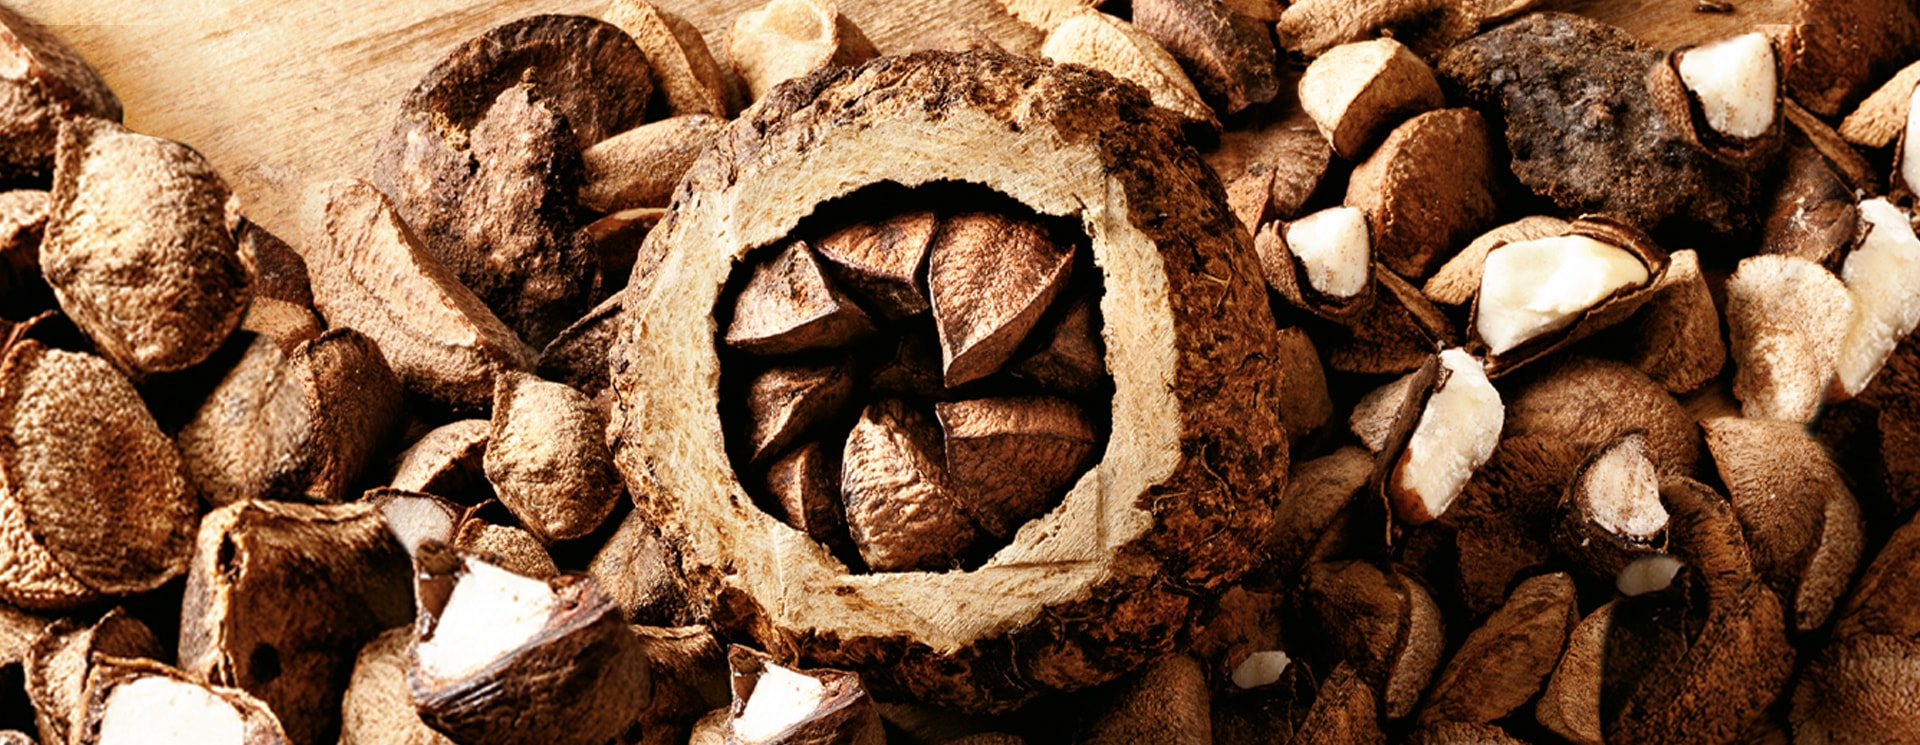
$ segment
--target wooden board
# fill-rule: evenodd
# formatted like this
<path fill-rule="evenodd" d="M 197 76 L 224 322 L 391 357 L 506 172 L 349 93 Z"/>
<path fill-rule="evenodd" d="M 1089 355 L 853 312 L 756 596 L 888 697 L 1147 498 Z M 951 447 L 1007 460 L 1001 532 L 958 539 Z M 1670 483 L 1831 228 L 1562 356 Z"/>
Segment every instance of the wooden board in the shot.
<path fill-rule="evenodd" d="M 607 0 L 429 0 L 349 2 L 314 0 L 0 0 L 53 29 L 96 67 L 123 102 L 130 128 L 187 143 L 207 155 L 242 199 L 248 216 L 290 241 L 303 240 L 302 207 L 313 186 L 344 177 L 365 177 L 371 167 L 371 149 L 392 120 L 399 98 L 451 48 L 493 26 L 540 12 L 599 15 Z M 844 0 L 841 11 L 861 27 L 883 52 L 911 50 L 924 35 L 969 22 L 1011 49 L 1031 49 L 1038 35 L 1005 14 L 994 0 Z M 657 6 L 683 16 L 700 28 L 723 65 L 725 32 L 735 17 L 766 0 L 656 0 Z"/>

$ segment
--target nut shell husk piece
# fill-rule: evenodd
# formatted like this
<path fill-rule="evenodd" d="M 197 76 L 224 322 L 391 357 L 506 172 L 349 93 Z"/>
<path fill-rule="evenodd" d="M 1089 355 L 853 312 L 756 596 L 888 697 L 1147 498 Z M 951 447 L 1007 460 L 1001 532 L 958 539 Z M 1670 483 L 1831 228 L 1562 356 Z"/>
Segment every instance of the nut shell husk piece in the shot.
<path fill-rule="evenodd" d="M 183 144 L 138 134 L 106 120 L 86 119 L 63 124 L 45 236 L 40 247 L 40 268 L 64 310 L 108 358 L 135 378 L 187 368 L 207 358 L 241 322 L 251 295 L 251 276 L 226 225 L 227 187 L 203 156 Z"/>
<path fill-rule="evenodd" d="M 1154 103 L 1179 115 L 1184 121 L 1212 130 L 1220 128 L 1215 113 L 1204 101 L 1175 58 L 1153 38 L 1124 20 L 1098 11 L 1087 11 L 1070 15 L 1049 31 L 1041 50 L 1043 59 L 1060 64 L 1079 64 L 1105 71 L 1117 77 L 1139 84 L 1149 92 Z"/>
<path fill-rule="evenodd" d="M 612 0 L 604 15 L 606 21 L 627 31 L 646 57 L 660 102 L 671 116 L 700 114 L 725 118 L 740 107 L 738 82 L 731 79 L 714 58 L 699 30 L 682 17 L 659 9 L 645 0 Z"/>
<path fill-rule="evenodd" d="M 476 505 L 495 497 L 494 490 L 484 475 L 484 455 L 491 431 L 491 422 L 486 419 L 463 419 L 434 428 L 397 456 L 394 472 L 388 484 L 395 489 L 432 494 L 459 504 Z"/>
<path fill-rule="evenodd" d="M 1788 145 L 1782 158 L 1783 176 L 1762 231 L 1762 252 L 1792 255 L 1825 264 L 1853 245 L 1860 222 L 1853 191 L 1823 154 L 1809 143 L 1795 142 Z"/>
<path fill-rule="evenodd" d="M 409 696 L 405 672 L 408 647 L 412 640 L 413 628 L 409 625 L 388 629 L 359 650 L 343 699 L 340 745 L 456 745 L 453 741 L 429 727 L 422 721 Z"/>
<path fill-rule="evenodd" d="M 1578 620 L 1576 593 L 1572 577 L 1564 573 L 1550 573 L 1525 580 L 1516 587 L 1505 603 L 1470 634 L 1437 676 L 1417 718 L 1424 726 L 1447 722 L 1488 724 L 1503 718 L 1535 696 L 1560 658 L 1563 647 Z"/>
<path fill-rule="evenodd" d="M 877 51 L 859 28 L 839 12 L 837 0 L 771 0 L 765 5 L 737 16 L 726 36 L 727 53 L 734 69 L 746 85 L 751 99 L 758 102 L 779 84 L 828 67 L 857 65 L 877 55 Z"/>
<path fill-rule="evenodd" d="M 1838 126 L 1838 133 L 1849 143 L 1871 149 L 1884 148 L 1894 143 L 1905 127 L 1908 119 L 1912 92 L 1920 81 L 1920 63 L 1909 64 L 1884 82 L 1853 109 Z"/>
<path fill-rule="evenodd" d="M 857 70 L 818 74 L 780 90 L 730 129 L 690 172 L 678 207 L 648 239 L 670 246 L 661 281 L 687 290 L 630 304 L 615 366 L 617 459 L 641 512 L 681 545 L 687 575 L 722 627 L 746 632 L 785 658 L 858 669 L 873 687 L 965 709 L 1006 711 L 1040 694 L 1097 684 L 1170 652 L 1200 604 L 1250 567 L 1270 526 L 1270 502 L 1284 485 L 1285 439 L 1277 414 L 1271 321 L 1257 263 L 1209 170 L 1180 140 L 1176 121 L 1154 110 L 1140 90 L 1099 74 L 979 52 L 960 54 L 925 53 L 879 60 Z M 1105 277 L 1100 309 L 1114 386 L 1111 439 L 1101 461 L 1075 483 L 1061 503 L 976 570 L 853 576 L 821 547 L 751 506 L 727 458 L 714 412 L 718 363 L 710 320 L 721 286 L 746 251 L 782 240 L 815 205 L 881 179 L 911 186 L 944 179 L 978 182 L 1047 215 L 1077 215 Z M 793 179 L 801 172 L 839 174 L 833 179 Z"/>
<path fill-rule="evenodd" d="M 87 354 L 50 349 L 28 338 L 0 350 L 0 564 L 0 598 L 28 609 L 67 609 L 102 596 L 150 591 L 186 570 L 198 508 L 178 452 L 153 419 L 135 388 L 106 361 Z"/>
<path fill-rule="evenodd" d="M 1295 597 L 1304 619 L 1325 636 L 1335 660 L 1352 663 L 1359 674 L 1381 697 L 1381 711 L 1385 719 L 1398 719 L 1412 713 L 1440 664 L 1446 641 L 1439 608 L 1423 585 L 1398 569 L 1384 569 L 1364 561 L 1335 561 L 1308 566 Z"/>
<path fill-rule="evenodd" d="M 1809 423 L 1817 417 L 1834 384 L 1838 361 L 1854 313 L 1854 296 L 1839 278 L 1822 266 L 1800 258 L 1778 255 L 1758 255 L 1743 260 L 1726 284 L 1726 320 L 1729 352 L 1735 367 L 1732 389 L 1746 417 Z"/>
<path fill-rule="evenodd" d="M 1467 99 L 1502 109 L 1508 149 L 1516 155 L 1509 167 L 1525 186 L 1568 210 L 1611 214 L 1649 231 L 1670 218 L 1723 233 L 1754 221 L 1749 203 L 1758 191 L 1754 175 L 1719 161 L 1689 143 L 1661 117 L 1645 87 L 1646 72 L 1663 56 L 1620 29 L 1586 17 L 1556 12 L 1535 13 L 1495 28 L 1450 49 L 1437 66 L 1443 81 L 1463 88 Z M 1602 108 L 1590 105 L 1597 95 L 1610 103 Z"/>
<path fill-rule="evenodd" d="M 85 697 L 84 718 L 74 732 L 72 742 L 76 745 L 99 745 L 102 723 L 112 696 L 118 687 L 150 677 L 163 677 L 181 684 L 202 687 L 216 699 L 231 706 L 238 713 L 242 723 L 240 745 L 288 745 L 292 743 L 267 705 L 241 689 L 207 685 L 179 670 L 151 660 L 108 657 L 98 657 L 88 672 Z"/>
<path fill-rule="evenodd" d="M 564 575 L 546 581 L 556 595 L 553 612 L 537 635 L 464 676 L 444 679 L 422 666 L 418 652 L 438 627 L 440 608 L 429 608 L 416 619 L 414 640 L 409 648 L 406 675 L 411 697 L 425 723 L 459 743 L 475 745 L 600 745 L 627 729 L 649 702 L 650 671 L 643 647 L 622 618 L 619 607 L 589 577 Z"/>
<path fill-rule="evenodd" d="M 1822 626 L 1848 586 L 1863 553 L 1865 540 L 1858 506 L 1839 472 L 1818 442 L 1796 423 L 1719 416 L 1701 423 L 1707 444 L 1738 516 L 1757 571 L 1789 607 L 1796 629 L 1806 632 Z"/>
<path fill-rule="evenodd" d="M 596 212 L 607 213 L 638 207 L 662 207 L 666 205 L 675 186 L 693 161 L 725 124 L 726 120 L 717 116 L 695 114 L 674 117 L 642 125 L 586 147 L 581 152 L 584 175 L 579 197 L 583 207 Z"/>
<path fill-rule="evenodd" d="M 1649 285 L 1650 296 L 1634 317 L 1619 325 L 1620 332 L 1632 340 L 1622 358 L 1677 395 L 1699 390 L 1719 374 L 1727 360 L 1726 344 L 1722 336 L 1720 318 L 1706 278 L 1702 273 L 1697 253 L 1691 249 L 1670 253 L 1665 271 Z"/>
<path fill-rule="evenodd" d="M 384 195 L 364 181 L 344 180 L 325 186 L 325 204 L 304 256 L 312 276 L 315 305 L 331 326 L 352 327 L 375 342 L 407 392 L 443 409 L 469 413 L 486 411 L 492 403 L 494 380 L 500 370 L 527 370 L 533 366 L 533 352 L 459 280 L 427 252 Z"/>
<path fill-rule="evenodd" d="M 1180 654 L 1168 657 L 1140 671 L 1094 721 L 1078 741 L 1116 745 L 1156 743 L 1171 745 L 1212 745 L 1210 695 L 1205 667 L 1191 655 Z"/>
<path fill-rule="evenodd" d="M 189 473 L 202 495 L 215 507 L 243 499 L 336 502 L 349 497 L 349 486 L 397 433 L 403 405 L 400 383 L 373 342 L 348 327 L 327 332 L 284 355 L 277 340 L 259 336 L 176 438 Z"/>
<path fill-rule="evenodd" d="M 626 618 L 635 623 L 659 626 L 674 626 L 698 622 L 687 591 L 685 578 L 680 575 L 680 554 L 639 512 L 632 512 L 627 515 L 590 562 L 588 572 L 620 607 Z"/>
<path fill-rule="evenodd" d="M 1364 209 L 1372 226 L 1374 258 L 1401 275 L 1414 280 L 1424 279 L 1471 237 L 1489 228 L 1497 213 L 1492 144 L 1485 119 L 1474 109 L 1452 108 L 1421 113 L 1394 127 L 1377 149 L 1352 170 L 1344 203 Z"/>
<path fill-rule="evenodd" d="M 577 538 L 593 531 L 607 518 L 621 494 L 620 481 L 605 441 L 605 420 L 594 408 L 591 400 L 577 390 L 524 373 L 511 372 L 499 376 L 495 394 L 494 413 L 483 462 L 488 481 L 494 485 L 499 498 L 527 530 L 543 541 Z"/>
<path fill-rule="evenodd" d="M 1218 110 L 1226 114 L 1238 113 L 1250 105 L 1272 101 L 1279 91 L 1274 42 L 1267 24 L 1237 13 L 1220 0 L 1139 0 L 1131 6 L 1131 22 L 1145 34 L 1154 38 L 1180 63 L 1203 96 L 1220 103 Z"/>
<path fill-rule="evenodd" d="M 392 199 L 397 213 L 417 232 L 423 246 L 528 342 L 540 346 L 591 306 L 595 268 L 591 246 L 574 234 L 581 220 L 574 191 L 579 187 L 580 151 L 640 123 L 652 89 L 650 67 L 631 37 L 607 22 L 581 16 L 534 15 L 495 27 L 453 49 L 401 100 L 399 117 L 376 147 L 371 181 Z"/>
<path fill-rule="evenodd" d="M 10 8 L 0 8 L 0 66 L 6 69 L 0 76 L 0 182 L 44 179 L 52 170 L 60 122 L 71 118 L 92 117 L 118 122 L 122 115 L 121 104 L 96 71 L 45 26 L 22 16 Z"/>
<path fill-rule="evenodd" d="M 68 743 L 84 712 L 87 676 L 96 656 L 155 659 L 165 654 L 149 627 L 117 607 L 90 624 L 74 618 L 62 619 L 47 627 L 26 652 L 24 663 L 27 694 L 34 704 L 35 724 L 41 740 L 50 743 Z"/>
<path fill-rule="evenodd" d="M 1731 504 L 1708 488 L 1685 478 L 1664 483 L 1661 491 L 1672 515 L 1672 546 L 1704 586 L 1705 608 L 1685 607 L 1680 615 L 1694 618 L 1669 625 L 1668 632 L 1678 634 L 1678 644 L 1653 644 L 1651 665 L 1612 692 L 1603 691 L 1603 704 L 1611 700 L 1604 729 L 1608 741 L 1662 743 L 1726 742 L 1743 733 L 1784 690 L 1795 661 L 1780 602 L 1759 578 L 1748 555 Z M 1607 650 L 1609 670 L 1617 659 L 1634 653 L 1633 644 L 1621 639 L 1621 629 L 1638 621 L 1625 610 L 1615 609 Z"/>
<path fill-rule="evenodd" d="M 179 655 L 181 669 L 208 683 L 244 689 L 275 711 L 291 743 L 330 743 L 339 733 L 339 700 L 354 663 L 354 653 L 383 630 L 407 623 L 413 611 L 408 553 L 388 529 L 380 510 L 371 503 L 316 505 L 244 500 L 213 511 L 203 520 L 189 571 L 182 610 Z"/>
<path fill-rule="evenodd" d="M 1920 617 L 1914 613 L 1916 592 L 1920 592 L 1920 576 L 1914 572 L 1916 552 L 1920 552 L 1920 524 L 1910 520 L 1895 531 L 1861 577 L 1834 624 L 1830 641 L 1814 655 L 1793 690 L 1790 717 L 1794 734 L 1802 742 L 1847 743 L 1920 743 L 1920 711 L 1910 693 L 1915 682 L 1915 662 L 1920 656 L 1912 644 L 1916 631 L 1920 631 Z"/>

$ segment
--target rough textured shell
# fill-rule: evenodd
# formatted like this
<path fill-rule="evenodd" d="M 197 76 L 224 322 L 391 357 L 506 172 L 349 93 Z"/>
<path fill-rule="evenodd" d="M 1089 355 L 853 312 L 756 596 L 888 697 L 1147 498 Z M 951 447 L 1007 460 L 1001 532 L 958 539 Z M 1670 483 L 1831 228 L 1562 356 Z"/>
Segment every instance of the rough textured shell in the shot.
<path fill-rule="evenodd" d="M 1143 90 L 1082 68 L 1044 66 L 1000 54 L 975 52 L 883 58 L 858 69 L 823 72 L 781 87 L 731 126 L 682 182 L 673 211 L 648 238 L 668 250 L 659 281 L 684 289 L 631 299 L 611 365 L 619 401 L 612 430 L 620 467 L 640 509 L 683 547 L 683 566 L 720 625 L 746 631 L 779 657 L 862 670 L 877 688 L 976 710 L 1008 709 L 1039 694 L 1099 683 L 1169 652 L 1212 595 L 1249 568 L 1271 522 L 1270 505 L 1283 487 L 1287 450 L 1276 412 L 1273 327 L 1256 259 L 1225 205 L 1222 188 Z M 1102 460 L 1077 482 L 1059 508 L 1026 527 L 983 567 L 966 572 L 852 575 L 823 548 L 753 507 L 727 460 L 717 408 L 718 365 L 711 316 L 722 285 L 746 251 L 784 238 L 815 205 L 884 179 L 911 186 L 941 179 L 979 182 L 1048 215 L 1077 215 L 1104 275 L 1107 364 L 1115 382 L 1113 435 Z"/>

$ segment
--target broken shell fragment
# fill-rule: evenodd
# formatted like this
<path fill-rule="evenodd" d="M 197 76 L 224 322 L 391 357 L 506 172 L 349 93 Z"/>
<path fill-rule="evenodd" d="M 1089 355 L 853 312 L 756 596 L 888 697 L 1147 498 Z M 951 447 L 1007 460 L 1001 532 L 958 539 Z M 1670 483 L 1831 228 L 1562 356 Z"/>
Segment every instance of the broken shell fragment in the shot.
<path fill-rule="evenodd" d="M 89 671 L 98 657 L 155 659 L 164 655 L 162 645 L 148 627 L 122 609 L 114 608 L 90 624 L 68 617 L 47 626 L 27 650 L 23 662 L 26 692 L 33 704 L 36 727 L 42 741 L 50 743 L 70 743 L 85 714 L 86 685 Z"/>
<path fill-rule="evenodd" d="M 39 248 L 46 227 L 50 197 L 46 191 L 22 189 L 10 191 L 0 191 L 0 319 L 22 320 L 57 307 L 57 301 L 40 270 Z"/>
<path fill-rule="evenodd" d="M 1272 101 L 1279 91 L 1274 42 L 1267 24 L 1238 13 L 1220 0 L 1138 0 L 1131 6 L 1131 22 L 1142 32 L 1157 40 L 1182 66 L 1202 95 L 1211 100 L 1220 102 L 1219 111 L 1227 115 L 1239 112 L 1251 105 Z"/>
<path fill-rule="evenodd" d="M 732 673 L 733 700 L 726 726 L 727 742 L 742 745 L 803 745 L 807 743 L 845 743 L 849 745 L 881 745 L 885 740 L 879 714 L 857 675 L 837 670 L 802 671 L 782 666 L 766 655 L 735 645 L 727 654 Z"/>
<path fill-rule="evenodd" d="M 1620 327 L 1625 335 L 1633 340 L 1623 358 L 1675 394 L 1697 391 L 1720 373 L 1727 360 L 1726 344 L 1722 336 L 1720 315 L 1695 251 L 1689 249 L 1671 253 L 1666 270 L 1649 287 L 1651 295 L 1634 317 Z"/>
<path fill-rule="evenodd" d="M 726 123 L 725 118 L 696 114 L 670 118 L 642 125 L 585 147 L 581 153 L 583 176 L 579 197 L 582 206 L 598 213 L 610 213 L 633 208 L 666 206 L 674 188 L 692 162 Z"/>
<path fill-rule="evenodd" d="M 1356 160 L 1404 119 L 1444 106 L 1444 98 L 1430 67 L 1392 37 L 1340 45 L 1314 59 L 1299 80 L 1299 102 L 1337 154 Z"/>
<path fill-rule="evenodd" d="M 1865 539 L 1858 504 L 1823 448 L 1798 423 L 1723 417 L 1701 422 L 1709 447 L 1752 554 L 1754 567 L 1789 608 L 1796 627 L 1803 632 L 1820 627 L 1845 591 L 1862 555 Z"/>
<path fill-rule="evenodd" d="M 1413 282 L 1425 278 L 1471 237 L 1489 228 L 1496 213 L 1492 144 L 1484 118 L 1470 107 L 1426 111 L 1398 125 L 1372 154 L 1353 169 L 1343 203 L 1365 210 L 1372 225 L 1373 247 L 1377 260 Z"/>
<path fill-rule="evenodd" d="M 614 0 L 607 5 L 604 19 L 630 34 L 647 61 L 660 100 L 671 116 L 704 115 L 724 118 L 739 108 L 737 82 L 730 81 L 714 58 L 698 28 L 680 16 L 658 9 L 646 0 Z"/>
<path fill-rule="evenodd" d="M 456 741 L 476 745 L 600 745 L 628 728 L 647 705 L 650 676 L 646 654 L 616 606 L 590 578 L 564 575 L 544 582 L 520 576 L 468 557 L 460 560 L 454 586 L 441 607 L 426 607 L 416 623 L 416 636 L 408 651 L 406 674 L 410 695 L 424 722 Z"/>
<path fill-rule="evenodd" d="M 463 505 L 475 505 L 495 497 L 493 487 L 485 480 L 484 456 L 492 424 L 488 419 L 464 419 L 437 427 L 426 434 L 400 454 L 389 484 L 394 489 L 431 494 Z"/>
<path fill-rule="evenodd" d="M 1384 488 L 1397 516 L 1411 524 L 1426 523 L 1442 515 L 1457 497 L 1474 470 L 1486 462 L 1499 442 L 1505 413 L 1499 392 L 1493 387 L 1479 361 L 1458 348 L 1440 352 L 1430 391 L 1421 394 L 1418 408 L 1402 405 L 1402 416 L 1417 416 L 1398 454 L 1390 445 L 1383 461 L 1395 464 L 1387 472 Z"/>
<path fill-rule="evenodd" d="M 491 404 L 497 371 L 532 369 L 533 353 L 484 304 L 425 249 L 382 194 L 364 181 L 342 180 L 325 187 L 325 205 L 304 256 L 312 276 L 315 305 L 331 326 L 354 328 L 375 343 L 408 392 L 443 408 L 466 412 L 485 412 Z"/>
<path fill-rule="evenodd" d="M 343 697 L 340 745 L 455 745 L 453 741 L 429 727 L 422 721 L 410 698 L 406 677 L 407 651 L 413 635 L 412 626 L 400 626 L 386 631 L 366 644 L 358 653 Z"/>
<path fill-rule="evenodd" d="M 1172 55 L 1150 36 L 1123 20 L 1096 10 L 1071 14 L 1049 31 L 1040 51 L 1041 58 L 1059 64 L 1082 64 L 1136 83 L 1147 90 L 1155 104 L 1179 116 L 1183 121 L 1217 129 L 1218 125 L 1214 112 L 1202 99 L 1198 91 Z"/>
<path fill-rule="evenodd" d="M 765 6 L 738 15 L 727 34 L 726 48 L 733 66 L 747 85 L 752 100 L 761 100 L 779 84 L 831 66 L 851 66 L 865 62 L 878 54 L 872 44 L 854 24 L 839 13 L 836 0 L 771 0 Z"/>
<path fill-rule="evenodd" d="M 1504 604 L 1469 635 L 1435 679 L 1417 718 L 1424 726 L 1448 722 L 1488 724 L 1506 717 L 1536 695 L 1561 657 L 1562 649 L 1579 618 L 1575 586 L 1572 577 L 1560 572 L 1529 578 L 1514 588 Z"/>
<path fill-rule="evenodd" d="M 403 405 L 401 385 L 373 341 L 349 328 L 334 329 L 283 354 L 277 340 L 258 336 L 176 439 L 192 480 L 209 503 L 218 506 L 245 499 L 335 502 L 348 498 L 350 486 L 397 432 Z"/>
<path fill-rule="evenodd" d="M 1822 266 L 1803 259 L 1778 255 L 1760 255 L 1743 259 L 1726 285 L 1726 317 L 1729 351 L 1736 366 L 1732 391 L 1742 404 L 1742 412 L 1746 417 L 1798 422 L 1812 422 L 1826 398 L 1834 379 L 1842 344 L 1853 317 L 1854 298 L 1842 281 Z"/>
<path fill-rule="evenodd" d="M 1837 132 L 1849 143 L 1871 149 L 1883 148 L 1895 142 L 1909 122 L 1913 90 L 1920 81 L 1920 62 L 1906 66 L 1890 77 L 1855 107 L 1840 124 Z"/>
<path fill-rule="evenodd" d="M 1307 569 L 1298 592 L 1304 615 L 1328 637 L 1333 655 L 1354 665 L 1361 678 L 1381 693 L 1385 719 L 1398 719 L 1411 714 L 1441 661 L 1445 638 L 1440 611 L 1428 591 L 1419 582 L 1398 571 L 1388 571 L 1363 561 L 1317 563 Z"/>

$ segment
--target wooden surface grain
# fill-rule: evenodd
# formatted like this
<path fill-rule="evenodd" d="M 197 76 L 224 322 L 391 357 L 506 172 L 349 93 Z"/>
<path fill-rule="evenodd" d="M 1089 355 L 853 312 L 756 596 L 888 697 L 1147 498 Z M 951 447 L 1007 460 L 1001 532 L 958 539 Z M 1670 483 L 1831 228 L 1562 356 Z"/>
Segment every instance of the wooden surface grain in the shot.
<path fill-rule="evenodd" d="M 303 206 L 313 185 L 370 172 L 372 148 L 391 120 L 401 96 L 451 48 L 495 25 L 537 13 L 601 14 L 607 0 L 411 0 L 407 2 L 348 2 L 309 0 L 0 0 L 53 29 L 97 68 L 123 102 L 129 127 L 189 144 L 209 157 L 245 204 L 246 214 L 289 241 L 302 241 Z M 1005 14 L 995 0 L 844 0 L 841 11 L 863 29 L 883 53 L 913 49 L 926 34 L 970 22 L 1009 48 L 1031 48 L 1038 36 Z M 657 0 L 657 6 L 685 17 L 702 30 L 717 59 L 725 63 L 725 33 L 733 18 L 766 0 Z"/>

